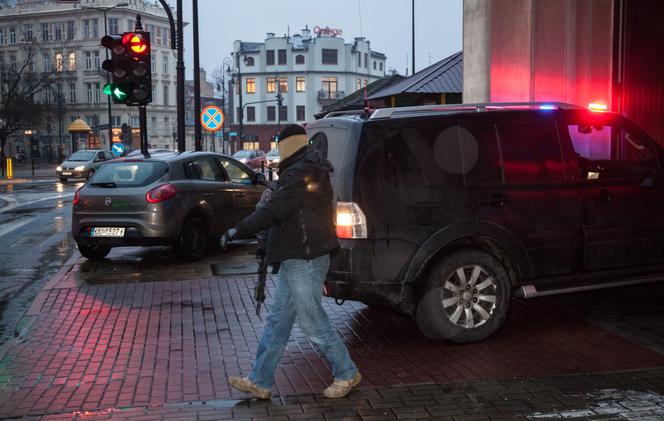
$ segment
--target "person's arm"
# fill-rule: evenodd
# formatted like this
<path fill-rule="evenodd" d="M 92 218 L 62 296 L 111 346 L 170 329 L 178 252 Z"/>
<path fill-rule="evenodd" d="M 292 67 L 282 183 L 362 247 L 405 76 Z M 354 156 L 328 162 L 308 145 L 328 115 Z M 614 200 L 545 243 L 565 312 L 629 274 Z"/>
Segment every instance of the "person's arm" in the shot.
<path fill-rule="evenodd" d="M 273 193 L 267 205 L 259 207 L 249 216 L 239 223 L 235 227 L 239 236 L 245 237 L 256 233 L 275 225 L 279 225 L 287 220 L 291 213 L 300 207 L 307 190 L 307 185 L 305 179 L 305 172 L 289 174 L 289 178 L 293 181 L 283 186 Z"/>

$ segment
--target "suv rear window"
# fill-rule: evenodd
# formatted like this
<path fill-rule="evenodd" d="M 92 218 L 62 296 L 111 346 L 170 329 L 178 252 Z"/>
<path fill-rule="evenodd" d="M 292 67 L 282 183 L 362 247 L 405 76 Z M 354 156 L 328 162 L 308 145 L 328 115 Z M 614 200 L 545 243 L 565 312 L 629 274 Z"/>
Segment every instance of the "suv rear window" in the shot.
<path fill-rule="evenodd" d="M 110 162 L 102 166 L 94 175 L 89 182 L 89 186 L 94 187 L 141 187 L 152 183 L 168 173 L 168 166 L 165 162 L 151 161 L 143 161 L 141 162 Z"/>

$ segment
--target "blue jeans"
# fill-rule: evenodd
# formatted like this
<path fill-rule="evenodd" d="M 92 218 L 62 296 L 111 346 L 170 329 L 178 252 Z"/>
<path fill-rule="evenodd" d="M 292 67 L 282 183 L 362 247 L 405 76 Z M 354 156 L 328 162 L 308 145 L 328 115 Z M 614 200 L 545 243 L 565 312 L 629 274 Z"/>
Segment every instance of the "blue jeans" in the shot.
<path fill-rule="evenodd" d="M 273 386 L 275 369 L 287 343 L 296 317 L 301 329 L 307 336 L 323 353 L 331 366 L 334 377 L 338 380 L 350 380 L 357 371 L 342 340 L 332 326 L 322 304 L 323 283 L 329 267 L 330 261 L 329 254 L 310 260 L 292 259 L 281 262 L 278 284 L 263 335 L 258 346 L 256 360 L 248 379 L 259 386 L 268 389 Z"/>

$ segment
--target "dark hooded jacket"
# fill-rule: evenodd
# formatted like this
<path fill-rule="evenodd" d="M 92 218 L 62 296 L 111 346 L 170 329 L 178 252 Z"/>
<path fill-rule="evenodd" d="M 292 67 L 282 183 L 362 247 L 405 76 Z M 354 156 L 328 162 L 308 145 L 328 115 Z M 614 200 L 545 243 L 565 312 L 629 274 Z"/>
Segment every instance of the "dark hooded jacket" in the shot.
<path fill-rule="evenodd" d="M 269 228 L 267 239 L 267 263 L 271 264 L 288 259 L 311 259 L 328 254 L 338 247 L 334 222 L 333 195 L 329 174 L 333 169 L 329 161 L 321 157 L 320 151 L 309 146 L 305 146 L 279 164 L 279 177 L 276 188 L 266 206 L 259 207 L 235 227 L 239 235 L 245 237 Z"/>

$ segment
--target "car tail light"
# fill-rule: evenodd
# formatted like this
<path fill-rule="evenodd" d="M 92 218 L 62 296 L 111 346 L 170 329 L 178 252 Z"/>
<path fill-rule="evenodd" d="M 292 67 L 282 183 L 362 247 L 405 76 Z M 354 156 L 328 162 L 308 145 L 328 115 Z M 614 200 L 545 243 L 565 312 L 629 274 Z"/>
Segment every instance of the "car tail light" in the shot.
<path fill-rule="evenodd" d="M 163 184 L 156 187 L 146 193 L 146 199 L 148 203 L 160 203 L 165 201 L 171 198 L 177 193 L 177 189 L 172 184 Z"/>
<path fill-rule="evenodd" d="M 596 112 L 601 111 L 607 111 L 608 107 L 606 103 L 599 101 L 595 102 L 589 103 L 588 107 L 590 111 Z"/>
<path fill-rule="evenodd" d="M 337 202 L 336 213 L 336 233 L 338 238 L 345 238 L 349 239 L 356 238 L 367 238 L 367 230 L 366 217 L 358 205 L 352 202 Z"/>
<path fill-rule="evenodd" d="M 72 203 L 75 205 L 76 205 L 79 203 L 80 199 L 80 192 L 81 188 L 77 189 L 74 195 Z"/>

